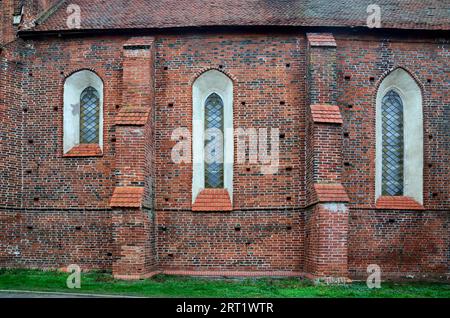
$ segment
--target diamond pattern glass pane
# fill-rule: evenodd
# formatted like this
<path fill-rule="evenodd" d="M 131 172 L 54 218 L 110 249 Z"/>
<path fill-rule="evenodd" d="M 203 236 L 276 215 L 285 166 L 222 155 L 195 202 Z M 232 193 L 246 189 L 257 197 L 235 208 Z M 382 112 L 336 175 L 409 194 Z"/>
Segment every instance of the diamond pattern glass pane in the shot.
<path fill-rule="evenodd" d="M 96 89 L 92 87 L 88 87 L 83 91 L 81 95 L 80 106 L 80 143 L 84 144 L 89 143 L 99 143 L 99 95 Z"/>
<path fill-rule="evenodd" d="M 403 105 L 400 96 L 394 91 L 390 91 L 382 98 L 382 194 L 385 195 L 396 196 L 403 195 L 403 167 L 404 161 L 403 114 Z"/>
<path fill-rule="evenodd" d="M 217 94 L 213 93 L 207 99 L 205 105 L 205 130 L 210 130 L 215 129 L 221 132 L 222 136 L 216 136 L 213 134 L 209 134 L 209 140 L 205 140 L 205 187 L 210 188 L 223 188 L 224 182 L 223 149 L 224 151 L 223 142 L 223 101 Z"/>

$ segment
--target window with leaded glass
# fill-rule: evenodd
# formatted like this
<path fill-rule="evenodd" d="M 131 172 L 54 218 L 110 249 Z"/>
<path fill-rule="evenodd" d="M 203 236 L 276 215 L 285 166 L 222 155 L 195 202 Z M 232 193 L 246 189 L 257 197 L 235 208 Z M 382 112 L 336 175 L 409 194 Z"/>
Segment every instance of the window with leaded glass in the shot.
<path fill-rule="evenodd" d="M 397 196 L 403 195 L 403 188 L 404 178 L 403 174 L 404 160 L 404 138 L 403 115 L 403 105 L 401 97 L 394 90 L 390 90 L 382 99 L 382 156 L 382 195 Z"/>
<path fill-rule="evenodd" d="M 80 102 L 80 143 L 84 144 L 99 143 L 99 130 L 100 100 L 98 91 L 92 87 L 88 87 L 81 93 Z"/>
<path fill-rule="evenodd" d="M 224 147 L 223 143 L 224 111 L 223 102 L 220 96 L 213 92 L 207 99 L 205 103 L 205 129 L 207 137 L 205 141 L 205 188 L 224 188 L 224 172 L 223 157 Z"/>

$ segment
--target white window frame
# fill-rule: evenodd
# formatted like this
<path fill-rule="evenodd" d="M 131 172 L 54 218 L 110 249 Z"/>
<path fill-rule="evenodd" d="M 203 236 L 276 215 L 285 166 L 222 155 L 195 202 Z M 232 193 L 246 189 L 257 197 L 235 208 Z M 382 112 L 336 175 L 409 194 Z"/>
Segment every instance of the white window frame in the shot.
<path fill-rule="evenodd" d="M 222 100 L 224 108 L 223 112 L 224 116 L 224 187 L 228 192 L 232 202 L 233 192 L 233 171 L 234 151 L 233 128 L 233 82 L 228 76 L 221 72 L 216 70 L 209 70 L 200 75 L 194 82 L 192 87 L 193 105 L 193 120 L 192 125 L 193 135 L 192 139 L 193 147 L 193 167 L 192 190 L 192 202 L 194 203 L 197 196 L 205 187 L 205 180 L 204 145 L 205 135 L 204 131 L 205 115 L 205 103 L 208 97 L 213 93 L 218 94 Z"/>
<path fill-rule="evenodd" d="M 98 91 L 99 95 L 99 146 L 103 151 L 103 82 L 99 76 L 90 70 L 82 70 L 77 72 L 76 72 L 66 78 L 64 85 L 63 126 L 63 148 L 64 154 L 68 153 L 71 149 L 80 144 L 80 100 L 81 94 L 86 88 L 91 86 Z"/>
<path fill-rule="evenodd" d="M 411 197 L 419 203 L 423 205 L 423 164 L 424 160 L 423 149 L 423 117 L 422 94 L 420 87 L 412 76 L 403 69 L 397 68 L 384 78 L 378 89 L 376 99 L 376 162 L 375 199 L 377 200 L 382 194 L 382 100 L 386 93 L 392 90 L 399 94 L 403 104 L 404 136 L 404 165 L 403 196 Z"/>

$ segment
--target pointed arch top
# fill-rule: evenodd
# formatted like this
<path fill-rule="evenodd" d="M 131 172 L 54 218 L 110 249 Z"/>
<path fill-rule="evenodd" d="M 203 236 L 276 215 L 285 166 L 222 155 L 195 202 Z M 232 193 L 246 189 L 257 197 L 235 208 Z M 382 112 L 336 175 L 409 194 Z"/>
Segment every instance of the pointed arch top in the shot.
<path fill-rule="evenodd" d="M 229 79 L 233 84 L 237 82 L 237 80 L 233 75 L 226 71 L 222 69 L 213 68 L 209 67 L 211 68 L 205 68 L 195 73 L 193 77 L 192 77 L 190 81 L 190 85 L 192 85 L 199 79 L 209 73 L 219 72 Z"/>
<path fill-rule="evenodd" d="M 71 78 L 80 74 L 84 74 L 84 76 L 89 76 L 94 77 L 101 81 L 103 84 L 103 80 L 102 78 L 94 69 L 86 68 L 82 68 L 71 71 L 67 76 L 64 77 L 64 83 Z"/>
<path fill-rule="evenodd" d="M 382 76 L 377 84 L 377 87 L 375 93 L 375 99 L 378 100 L 387 93 L 388 90 L 393 90 L 397 92 L 403 99 L 407 99 L 409 96 L 414 95 L 422 101 L 423 99 L 423 86 L 421 82 L 408 70 L 403 67 L 396 67 L 391 70 L 387 72 Z"/>
<path fill-rule="evenodd" d="M 413 72 L 406 67 L 397 65 L 387 70 L 381 75 L 376 84 L 375 94 L 377 93 L 380 87 L 384 80 L 397 72 L 404 72 L 416 82 L 421 91 L 422 96 L 424 91 L 425 86 L 424 85 Z"/>

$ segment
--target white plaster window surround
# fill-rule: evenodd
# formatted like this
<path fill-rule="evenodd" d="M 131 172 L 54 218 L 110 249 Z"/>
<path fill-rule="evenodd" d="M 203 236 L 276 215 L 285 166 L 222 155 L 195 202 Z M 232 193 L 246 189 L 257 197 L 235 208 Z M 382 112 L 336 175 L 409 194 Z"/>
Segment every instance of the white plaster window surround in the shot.
<path fill-rule="evenodd" d="M 422 96 L 421 89 L 413 77 L 407 72 L 399 67 L 393 71 L 384 79 L 379 87 L 376 98 L 376 169 L 375 192 L 376 201 L 382 194 L 382 101 L 383 98 L 391 89 L 400 95 L 403 105 L 404 152 L 403 175 L 403 196 L 411 197 L 420 204 L 423 204 L 423 122 Z"/>
<path fill-rule="evenodd" d="M 205 187 L 205 164 L 204 160 L 205 116 L 205 103 L 208 97 L 213 93 L 219 95 L 223 102 L 224 130 L 224 188 L 228 191 L 231 201 L 233 192 L 233 169 L 234 151 L 233 128 L 233 82 L 228 76 L 221 72 L 216 70 L 209 70 L 199 76 L 193 84 L 193 166 L 192 195 L 192 202 L 194 203 L 197 196 Z"/>
<path fill-rule="evenodd" d="M 102 151 L 103 149 L 103 82 L 100 77 L 93 72 L 88 70 L 81 70 L 71 75 L 65 80 L 64 87 L 64 112 L 63 110 L 64 123 L 63 144 L 64 154 L 67 154 L 71 149 L 80 144 L 80 98 L 83 91 L 90 86 L 96 89 L 99 95 L 99 132 L 98 145 Z"/>

